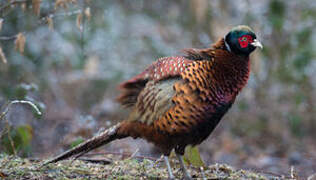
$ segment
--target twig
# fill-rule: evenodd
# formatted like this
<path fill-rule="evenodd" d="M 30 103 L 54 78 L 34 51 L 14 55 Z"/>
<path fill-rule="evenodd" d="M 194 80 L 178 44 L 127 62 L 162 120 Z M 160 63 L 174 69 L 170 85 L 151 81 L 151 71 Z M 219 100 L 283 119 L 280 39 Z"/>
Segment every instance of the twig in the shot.
<path fill-rule="evenodd" d="M 8 112 L 9 111 L 12 104 L 19 104 L 19 103 L 23 104 L 27 104 L 31 106 L 31 107 L 35 109 L 37 114 L 40 115 L 42 114 L 36 105 L 30 101 L 20 100 L 13 100 L 7 105 L 5 109 L 0 115 L 0 120 L 5 119 L 6 121 L 6 132 L 1 133 L 0 138 L 1 139 L 3 135 L 7 133 L 8 134 L 8 138 L 14 154 L 15 155 L 17 154 L 15 148 L 14 142 L 11 136 L 10 131 L 11 133 L 10 128 L 9 121 L 5 117 Z"/>
<path fill-rule="evenodd" d="M 11 130 L 8 119 L 6 118 L 5 117 L 5 113 L 6 115 L 5 111 L 1 114 L 0 119 L 1 120 L 2 118 L 5 119 L 6 128 L 5 129 L 1 134 L 0 137 L 1 140 L 2 138 L 2 136 L 6 134 L 8 135 L 8 139 L 12 148 L 14 155 L 16 155 L 16 152 L 13 140 L 12 139 L 10 133 L 11 131 L 9 130 Z M 10 105 L 8 104 L 5 106 L 7 107 Z"/>
<path fill-rule="evenodd" d="M 81 53 L 82 63 L 85 59 L 85 45 L 84 38 L 85 26 L 85 22 L 86 18 L 84 14 L 84 11 L 86 6 L 86 2 L 87 1 L 83 0 L 82 11 L 81 9 L 82 16 L 81 31 L 81 38 L 80 43 L 81 49 Z"/>
<path fill-rule="evenodd" d="M 17 35 L 18 34 L 11 36 L 1 36 L 0 39 L 1 40 L 5 41 L 12 40 L 16 39 Z"/>
<path fill-rule="evenodd" d="M 295 167 L 293 166 L 291 166 L 290 175 L 292 179 L 297 179 L 297 174 L 295 170 Z"/>
<path fill-rule="evenodd" d="M 24 3 L 28 1 L 31 1 L 29 0 L 12 0 L 14 1 L 10 1 L 6 4 L 1 7 L 0 8 L 0 12 L 1 14 L 3 10 L 11 6 L 12 5 L 20 3 Z"/>
<path fill-rule="evenodd" d="M 9 122 L 7 121 L 8 136 L 8 138 L 10 142 L 11 148 L 12 146 L 13 153 L 16 157 L 17 154 L 15 148 L 14 142 L 11 136 L 10 125 L 9 127 Z"/>
<path fill-rule="evenodd" d="M 40 23 L 45 23 L 47 20 L 47 18 L 52 18 L 52 19 L 63 16 L 63 17 L 66 16 L 71 16 L 76 15 L 82 13 L 82 10 L 80 9 L 78 10 L 73 11 L 69 12 L 59 13 L 56 14 L 52 13 L 43 17 L 40 18 L 39 23 L 42 24 Z"/>
<path fill-rule="evenodd" d="M 265 175 L 274 176 L 278 177 L 282 179 L 282 177 L 286 179 L 290 179 L 291 178 L 290 176 L 286 176 L 271 172 L 265 170 L 260 168 L 251 168 L 251 170 L 257 173 L 263 174 Z M 286 174 L 286 172 L 283 172 L 283 174 Z"/>
<path fill-rule="evenodd" d="M 16 104 L 27 104 L 31 106 L 36 112 L 39 116 L 40 115 L 42 114 L 38 108 L 33 102 L 24 100 L 14 100 L 12 101 L 8 104 L 6 108 L 0 115 L 0 120 L 7 114 L 10 109 L 11 105 Z"/>
<path fill-rule="evenodd" d="M 8 133 L 8 129 L 6 127 L 6 129 L 2 131 L 0 135 L 0 139 L 2 139 L 3 136 Z"/>
<path fill-rule="evenodd" d="M 203 180 L 207 180 L 205 176 L 204 169 L 203 167 L 200 167 L 201 175 L 202 173 L 202 178 Z"/>
<path fill-rule="evenodd" d="M 136 150 L 128 159 L 134 158 L 137 153 L 138 153 L 139 149 L 138 147 Z"/>
<path fill-rule="evenodd" d="M 112 162 L 113 161 L 111 161 L 107 159 L 95 159 L 83 158 L 79 158 L 79 160 L 93 163 L 99 163 L 104 165 L 109 164 Z"/>
<path fill-rule="evenodd" d="M 80 10 L 74 10 L 76 11 L 62 13 L 54 14 L 53 13 L 39 19 L 38 21 L 38 25 L 40 25 L 46 23 L 47 23 L 47 19 L 50 18 L 52 19 L 63 16 L 71 16 L 76 15 L 82 13 L 82 12 L 81 8 Z M 10 36 L 0 36 L 0 41 L 5 41 L 14 40 L 16 39 L 18 34 Z M 23 34 L 27 34 L 26 32 L 22 32 Z"/>
<path fill-rule="evenodd" d="M 93 153 L 85 154 L 85 156 L 91 156 L 102 155 L 111 154 L 116 155 L 131 156 L 131 154 L 129 153 L 111 152 L 106 152 L 102 153 Z M 156 158 L 147 156 L 142 156 L 136 155 L 132 158 L 143 159 L 148 159 L 153 161 L 157 161 L 157 159 Z"/>
<path fill-rule="evenodd" d="M 160 158 L 155 161 L 154 165 L 156 166 L 159 162 L 163 161 L 164 155 L 161 155 Z"/>

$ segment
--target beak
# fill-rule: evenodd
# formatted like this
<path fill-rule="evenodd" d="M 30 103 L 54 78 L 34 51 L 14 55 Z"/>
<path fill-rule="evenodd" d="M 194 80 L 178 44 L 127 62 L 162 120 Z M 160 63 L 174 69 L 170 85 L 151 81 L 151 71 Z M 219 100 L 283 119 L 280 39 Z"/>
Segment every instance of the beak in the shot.
<path fill-rule="evenodd" d="M 250 44 L 256 47 L 258 47 L 262 49 L 263 47 L 263 46 L 260 41 L 257 40 L 257 39 L 253 39 L 255 40 Z"/>

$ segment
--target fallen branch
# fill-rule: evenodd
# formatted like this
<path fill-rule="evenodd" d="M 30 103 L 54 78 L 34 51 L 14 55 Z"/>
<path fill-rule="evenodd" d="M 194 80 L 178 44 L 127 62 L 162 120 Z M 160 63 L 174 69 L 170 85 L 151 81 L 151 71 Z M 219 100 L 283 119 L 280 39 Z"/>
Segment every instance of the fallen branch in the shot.
<path fill-rule="evenodd" d="M 113 162 L 109 160 L 104 158 L 102 159 L 98 159 L 84 158 L 79 158 L 79 160 L 92 163 L 96 163 L 106 165 L 111 163 Z"/>

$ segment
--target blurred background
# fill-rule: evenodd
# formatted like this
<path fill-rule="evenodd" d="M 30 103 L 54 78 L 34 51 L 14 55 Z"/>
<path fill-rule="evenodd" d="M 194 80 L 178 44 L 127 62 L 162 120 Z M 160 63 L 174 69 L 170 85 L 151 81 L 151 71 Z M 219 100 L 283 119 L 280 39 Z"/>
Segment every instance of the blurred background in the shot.
<path fill-rule="evenodd" d="M 139 73 L 157 58 L 165 56 L 180 55 L 183 48 L 205 48 L 227 33 L 234 25 L 245 24 L 251 26 L 264 46 L 263 51 L 257 50 L 251 55 L 252 72 L 249 83 L 238 97 L 234 106 L 224 117 L 212 135 L 199 146 L 202 158 L 206 164 L 225 163 L 236 167 L 274 173 L 289 173 L 292 164 L 301 176 L 311 174 L 316 168 L 316 51 L 315 21 L 316 17 L 316 0 L 267 0 L 263 1 L 247 0 L 195 0 L 190 1 L 180 0 L 170 1 L 140 0 L 136 1 L 120 0 L 114 1 L 58 0 L 54 1 L 44 0 L 27 0 L 15 1 L 0 0 L 0 47 L 0 112 L 4 112 L 9 102 L 13 100 L 29 100 L 39 107 L 43 114 L 39 116 L 30 105 L 12 104 L 6 115 L 0 119 L 0 151 L 25 157 L 40 158 L 48 158 L 69 148 L 96 134 L 100 131 L 124 119 L 128 113 L 114 101 L 118 93 L 117 87 L 119 83 Z M 139 149 L 138 154 L 148 156 L 159 157 L 157 150 L 143 140 L 124 139 L 99 148 L 100 151 L 132 153 Z"/>

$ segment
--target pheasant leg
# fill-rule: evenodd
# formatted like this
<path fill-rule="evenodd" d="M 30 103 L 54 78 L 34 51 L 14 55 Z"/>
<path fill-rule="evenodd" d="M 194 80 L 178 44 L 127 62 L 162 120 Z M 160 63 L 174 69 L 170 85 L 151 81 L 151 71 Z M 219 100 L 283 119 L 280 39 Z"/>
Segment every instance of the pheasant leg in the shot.
<path fill-rule="evenodd" d="M 174 174 L 173 176 L 172 170 L 170 165 L 168 156 L 164 156 L 164 158 L 167 168 L 169 176 L 169 179 L 175 179 Z"/>
<path fill-rule="evenodd" d="M 179 160 L 181 168 L 182 171 L 185 179 L 187 180 L 191 180 L 192 179 L 191 176 L 187 170 L 187 169 L 184 163 L 182 155 L 176 153 L 176 155 Z"/>

